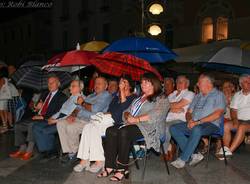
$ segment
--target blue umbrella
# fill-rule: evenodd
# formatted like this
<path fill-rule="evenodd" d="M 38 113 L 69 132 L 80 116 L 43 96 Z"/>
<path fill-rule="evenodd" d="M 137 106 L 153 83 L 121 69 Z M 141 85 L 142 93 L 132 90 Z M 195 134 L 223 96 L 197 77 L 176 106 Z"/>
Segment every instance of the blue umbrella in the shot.
<path fill-rule="evenodd" d="M 178 56 L 173 52 L 173 51 L 157 41 L 152 39 L 140 37 L 129 37 L 127 38 L 121 39 L 114 42 L 105 48 L 104 48 L 103 52 L 120 52 L 134 55 L 135 56 L 146 60 L 150 62 L 151 63 L 162 63 L 167 61 L 172 60 Z"/>

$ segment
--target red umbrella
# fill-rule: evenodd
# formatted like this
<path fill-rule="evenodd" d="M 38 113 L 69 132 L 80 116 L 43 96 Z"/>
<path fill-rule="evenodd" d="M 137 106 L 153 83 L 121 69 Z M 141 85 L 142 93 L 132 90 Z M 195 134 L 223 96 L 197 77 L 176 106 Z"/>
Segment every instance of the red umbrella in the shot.
<path fill-rule="evenodd" d="M 140 80 L 141 75 L 145 73 L 146 72 L 151 72 L 158 76 L 161 81 L 162 77 L 157 70 L 150 65 L 148 61 L 135 57 L 136 56 L 121 53 L 113 52 L 108 52 L 103 54 L 102 54 L 91 60 L 91 62 L 100 72 L 108 74 L 119 77 L 125 74 L 129 75 L 131 76 L 133 80 Z"/>
<path fill-rule="evenodd" d="M 48 61 L 48 65 L 44 66 L 43 68 L 48 70 L 51 71 L 68 71 L 73 72 L 79 70 L 85 66 L 91 65 L 91 64 L 90 60 L 96 57 L 98 54 L 94 52 L 88 51 L 74 50 L 72 51 L 64 52 L 53 57 Z M 78 66 L 80 67 L 75 67 Z"/>
<path fill-rule="evenodd" d="M 59 54 L 58 54 L 54 56 L 50 59 L 48 61 L 48 65 L 53 65 L 58 63 L 62 60 L 63 56 L 68 52 L 64 52 Z"/>

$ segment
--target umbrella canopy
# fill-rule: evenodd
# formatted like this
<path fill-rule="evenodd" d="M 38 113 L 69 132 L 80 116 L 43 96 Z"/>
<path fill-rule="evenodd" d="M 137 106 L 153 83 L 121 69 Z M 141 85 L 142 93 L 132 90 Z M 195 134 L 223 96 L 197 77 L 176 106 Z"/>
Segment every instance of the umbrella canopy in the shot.
<path fill-rule="evenodd" d="M 27 61 L 20 66 L 20 68 L 30 67 L 41 66 L 45 65 L 46 64 L 46 60 L 30 60 L 28 61 Z"/>
<path fill-rule="evenodd" d="M 193 63 L 202 62 L 206 62 L 217 52 L 221 49 L 225 47 L 239 47 L 241 42 L 241 41 L 237 39 L 234 39 L 230 40 L 216 41 L 211 43 L 205 44 L 201 44 L 185 47 L 173 49 L 173 51 L 179 56 L 175 58 L 175 61 L 180 62 L 195 62 Z"/>
<path fill-rule="evenodd" d="M 92 63 L 100 72 L 119 77 L 125 74 L 129 75 L 133 78 L 132 79 L 137 81 L 140 80 L 141 75 L 145 73 L 146 72 L 151 72 L 158 76 L 162 81 L 162 77 L 156 69 L 151 66 L 148 62 L 142 59 L 136 57 L 132 55 L 119 53 L 115 52 L 107 52 L 91 60 Z"/>
<path fill-rule="evenodd" d="M 18 87 L 25 87 L 33 89 L 37 91 L 41 91 L 47 89 L 47 80 L 50 73 L 41 69 L 41 67 L 33 66 L 35 67 L 23 67 L 17 70 L 11 77 Z M 61 88 L 63 88 L 67 86 L 71 81 L 72 80 L 71 75 L 65 72 L 56 72 L 55 74 L 58 76 L 61 83 Z"/>
<path fill-rule="evenodd" d="M 80 46 L 80 50 L 89 51 L 99 52 L 109 45 L 107 42 L 101 41 L 91 41 L 86 43 L 85 43 Z"/>
<path fill-rule="evenodd" d="M 177 55 L 170 49 L 165 46 L 159 42 L 155 40 L 147 38 L 139 37 L 130 37 L 122 39 L 121 39 L 114 42 L 104 49 L 103 52 L 120 52 L 130 54 L 148 61 L 151 63 L 159 63 L 174 59 Z"/>
<path fill-rule="evenodd" d="M 97 53 L 89 51 L 73 50 L 74 51 L 70 51 L 59 54 L 51 58 L 48 62 L 49 63 L 42 68 L 45 69 L 48 71 L 59 71 L 74 72 L 83 68 L 86 66 L 91 65 L 91 64 L 90 60 L 98 55 Z"/>
<path fill-rule="evenodd" d="M 250 73 L 250 51 L 241 49 L 242 48 L 236 47 L 224 47 L 224 48 L 220 50 L 213 56 L 209 59 L 207 63 L 203 64 L 203 66 L 208 68 L 215 69 L 223 71 L 241 74 L 242 73 Z"/>
<path fill-rule="evenodd" d="M 48 65 L 50 65 L 51 63 L 51 65 L 59 63 L 62 59 L 63 57 L 67 52 L 64 52 L 60 53 L 54 56 L 48 60 Z"/>

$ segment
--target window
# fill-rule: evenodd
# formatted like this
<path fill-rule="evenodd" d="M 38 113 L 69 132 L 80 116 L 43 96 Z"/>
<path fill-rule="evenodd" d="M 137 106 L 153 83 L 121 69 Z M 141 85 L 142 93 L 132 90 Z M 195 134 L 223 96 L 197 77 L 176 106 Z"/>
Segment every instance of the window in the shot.
<path fill-rule="evenodd" d="M 68 32 L 67 31 L 63 31 L 62 40 L 62 46 L 65 51 L 67 49 L 68 41 Z"/>
<path fill-rule="evenodd" d="M 82 43 L 84 43 L 88 41 L 89 33 L 88 32 L 88 28 L 83 28 L 81 32 L 81 39 L 80 39 Z"/>
<path fill-rule="evenodd" d="M 107 42 L 111 41 L 110 40 L 110 24 L 108 23 L 104 24 L 103 25 L 103 40 Z"/>
<path fill-rule="evenodd" d="M 11 38 L 13 42 L 15 39 L 15 34 L 14 30 L 11 30 Z"/>
<path fill-rule="evenodd" d="M 62 17 L 66 17 L 65 18 L 69 16 L 69 0 L 62 0 Z"/>
<path fill-rule="evenodd" d="M 7 32 L 4 32 L 4 44 L 7 44 L 7 40 L 8 40 L 7 36 Z"/>
<path fill-rule="evenodd" d="M 110 3 L 109 0 L 102 0 L 102 4 L 100 8 L 100 9 L 102 12 L 106 12 L 109 11 L 110 7 Z"/>
<path fill-rule="evenodd" d="M 27 31 L 28 35 L 27 33 L 29 39 L 31 36 L 31 24 L 28 24 L 27 27 Z"/>
<path fill-rule="evenodd" d="M 213 40 L 213 21 L 211 17 L 209 17 L 205 18 L 202 22 L 202 42 L 206 43 L 212 40 Z"/>
<path fill-rule="evenodd" d="M 223 17 L 219 17 L 217 18 L 216 31 L 216 40 L 223 40 L 228 38 L 228 19 Z"/>
<path fill-rule="evenodd" d="M 19 30 L 20 32 L 20 39 L 23 40 L 24 40 L 24 36 L 22 27 L 21 26 Z"/>

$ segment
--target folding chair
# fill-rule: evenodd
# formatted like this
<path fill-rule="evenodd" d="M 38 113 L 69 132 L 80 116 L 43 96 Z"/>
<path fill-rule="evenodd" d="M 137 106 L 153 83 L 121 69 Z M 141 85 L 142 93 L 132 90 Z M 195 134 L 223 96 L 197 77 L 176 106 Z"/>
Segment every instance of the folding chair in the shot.
<path fill-rule="evenodd" d="M 145 146 L 145 154 L 143 158 L 143 165 L 142 180 L 144 180 L 145 173 L 146 169 L 147 153 L 147 149 L 145 140 L 143 139 L 145 138 L 141 138 L 134 141 L 134 143 L 138 143 L 136 144 L 143 142 Z M 165 153 L 163 145 L 165 142 L 166 138 L 165 136 L 161 136 L 160 139 L 160 145 L 162 153 L 165 155 Z M 135 159 L 136 168 L 139 169 L 139 167 L 136 156 L 134 146 L 134 145 L 133 143 L 131 150 L 133 155 L 134 161 Z M 170 174 L 169 170 L 168 163 L 165 157 L 163 157 L 164 159 L 164 161 L 167 173 L 168 173 L 168 175 Z"/>

